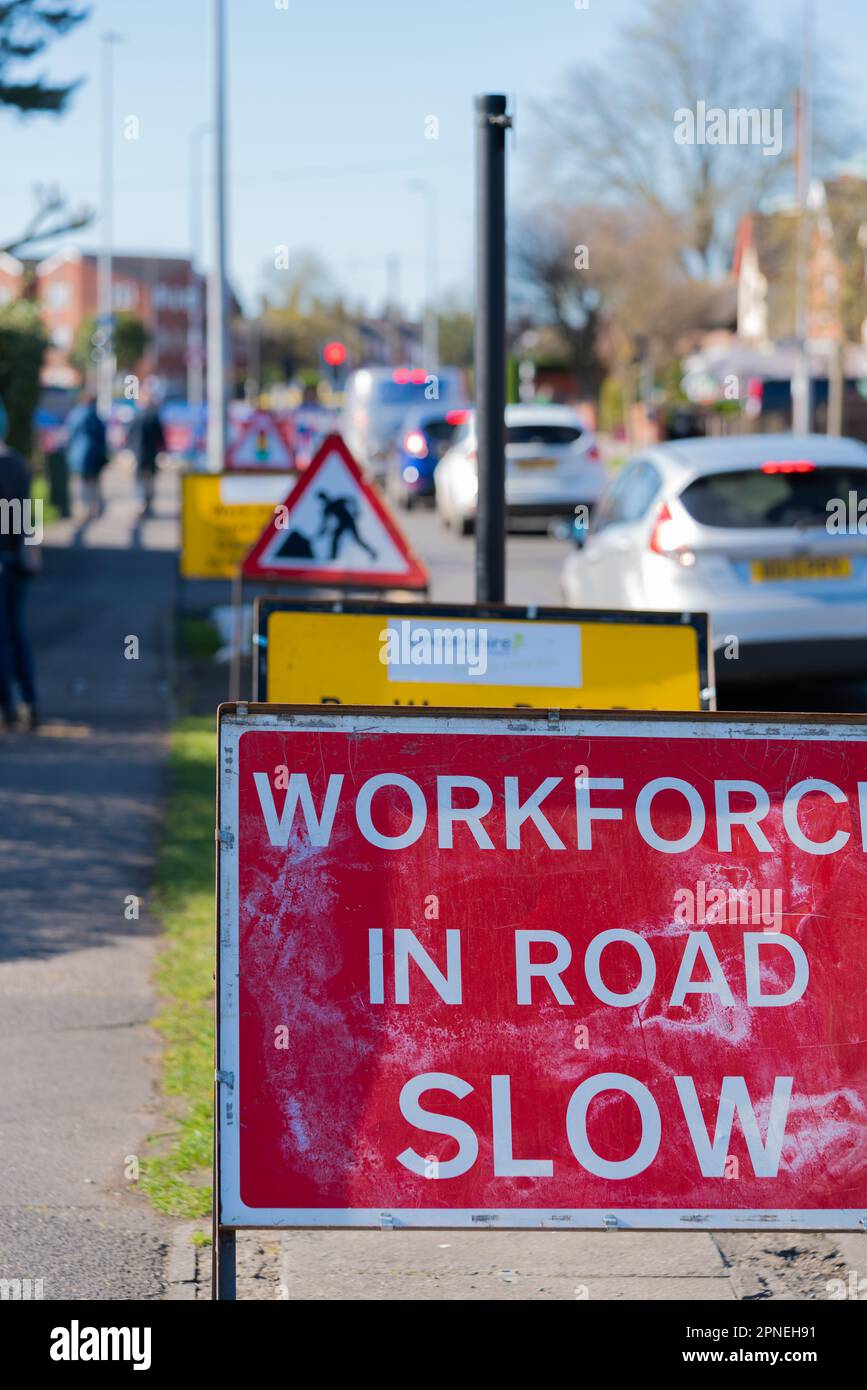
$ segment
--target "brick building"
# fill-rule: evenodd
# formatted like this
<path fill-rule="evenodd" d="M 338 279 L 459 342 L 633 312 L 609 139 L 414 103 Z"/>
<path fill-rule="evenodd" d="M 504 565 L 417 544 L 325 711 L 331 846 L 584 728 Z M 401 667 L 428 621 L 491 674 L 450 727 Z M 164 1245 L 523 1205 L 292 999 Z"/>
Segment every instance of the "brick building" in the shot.
<path fill-rule="evenodd" d="M 186 257 L 116 255 L 113 259 L 113 307 L 116 313 L 128 312 L 144 322 L 151 339 L 144 360 L 136 366 L 137 375 L 158 377 L 169 394 L 185 394 L 189 323 L 197 298 L 204 321 L 205 282 Z M 70 356 L 81 321 L 97 312 L 98 261 L 96 256 L 67 248 L 38 263 L 35 274 L 35 291 L 51 341 L 43 373 L 45 384 L 71 387 L 81 385 L 81 374 L 71 363 Z"/>
<path fill-rule="evenodd" d="M 0 252 L 0 307 L 19 299 L 23 293 L 25 268 L 22 262 L 6 252 Z"/>

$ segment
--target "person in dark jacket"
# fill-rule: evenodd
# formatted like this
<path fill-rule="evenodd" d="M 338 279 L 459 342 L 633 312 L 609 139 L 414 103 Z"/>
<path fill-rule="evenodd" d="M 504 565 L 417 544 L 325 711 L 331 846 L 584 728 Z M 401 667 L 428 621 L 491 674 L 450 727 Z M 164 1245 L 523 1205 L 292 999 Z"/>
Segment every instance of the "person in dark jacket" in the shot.
<path fill-rule="evenodd" d="M 33 540 L 34 530 L 31 524 L 30 475 L 27 463 L 21 454 L 6 445 L 6 413 L 0 401 L 0 710 L 6 728 L 14 728 L 19 722 L 15 685 L 27 706 L 27 724 L 32 730 L 38 723 L 36 690 L 33 657 L 26 623 L 25 604 L 29 580 L 35 567 L 27 563 L 36 548 L 26 543 Z"/>
<path fill-rule="evenodd" d="M 127 445 L 133 452 L 136 462 L 136 469 L 143 500 L 143 515 L 148 516 L 152 512 L 156 470 L 158 455 L 166 451 L 166 441 L 156 401 L 150 397 L 144 397 L 141 407 L 134 417 L 127 436 Z"/>
<path fill-rule="evenodd" d="M 105 425 L 98 413 L 95 396 L 85 397 L 82 408 L 76 412 L 71 424 L 67 453 L 70 469 L 82 476 L 84 496 L 90 518 L 99 516 L 103 509 L 100 481 L 102 471 L 108 461 L 107 435 Z"/>

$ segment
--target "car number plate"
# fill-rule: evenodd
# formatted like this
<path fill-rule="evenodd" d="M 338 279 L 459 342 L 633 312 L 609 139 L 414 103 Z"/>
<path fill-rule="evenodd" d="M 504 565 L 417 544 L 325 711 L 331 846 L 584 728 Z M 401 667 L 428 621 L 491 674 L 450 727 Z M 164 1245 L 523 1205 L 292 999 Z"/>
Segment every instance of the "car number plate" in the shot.
<path fill-rule="evenodd" d="M 751 574 L 754 582 L 766 582 L 796 580 L 835 579 L 851 577 L 852 566 L 850 557 L 804 557 L 796 559 L 778 559 L 756 561 L 752 563 Z"/>
<path fill-rule="evenodd" d="M 548 469 L 555 467 L 555 460 L 550 457 L 520 457 L 513 460 L 515 464 L 520 469 Z"/>

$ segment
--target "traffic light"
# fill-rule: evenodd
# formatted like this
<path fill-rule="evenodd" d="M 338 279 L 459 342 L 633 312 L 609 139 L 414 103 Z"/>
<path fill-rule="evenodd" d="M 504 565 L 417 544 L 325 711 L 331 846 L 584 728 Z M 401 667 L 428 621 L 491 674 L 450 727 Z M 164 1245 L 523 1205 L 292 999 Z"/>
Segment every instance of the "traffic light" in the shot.
<path fill-rule="evenodd" d="M 326 364 L 334 369 L 338 368 L 345 363 L 347 354 L 346 346 L 342 342 L 334 340 L 326 343 L 323 352 L 323 359 Z"/>
<path fill-rule="evenodd" d="M 340 383 L 341 373 L 347 358 L 347 349 L 343 342 L 336 340 L 330 340 L 324 346 L 322 352 L 323 361 L 328 369 L 332 388 L 337 389 Z"/>

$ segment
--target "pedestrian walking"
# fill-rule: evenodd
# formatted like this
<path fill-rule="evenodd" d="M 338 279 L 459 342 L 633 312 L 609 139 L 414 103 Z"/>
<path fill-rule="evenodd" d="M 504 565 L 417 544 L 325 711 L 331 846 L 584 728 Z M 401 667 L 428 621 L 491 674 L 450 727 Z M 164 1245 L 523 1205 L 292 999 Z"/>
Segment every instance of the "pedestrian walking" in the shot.
<path fill-rule="evenodd" d="M 70 469 L 81 474 L 84 498 L 90 520 L 100 516 L 104 508 L 100 479 L 102 471 L 108 461 L 107 435 L 105 425 L 98 413 L 95 396 L 89 396 L 84 399 L 82 407 L 74 413 L 70 422 L 70 433 L 67 453 Z"/>
<path fill-rule="evenodd" d="M 152 396 L 144 396 L 139 410 L 134 417 L 128 432 L 127 445 L 133 452 L 136 462 L 136 470 L 143 502 L 142 514 L 147 517 L 152 512 L 158 454 L 166 451 L 167 445 L 156 399 Z"/>
<path fill-rule="evenodd" d="M 33 656 L 27 628 L 25 606 L 30 580 L 37 567 L 39 552 L 36 544 L 27 544 L 35 537 L 30 515 L 31 505 L 30 473 L 26 459 L 6 444 L 7 420 L 5 409 L 0 401 L 0 712 L 6 728 L 14 728 L 20 722 L 15 688 L 26 705 L 26 726 L 32 729 L 38 724 L 38 713 Z"/>

